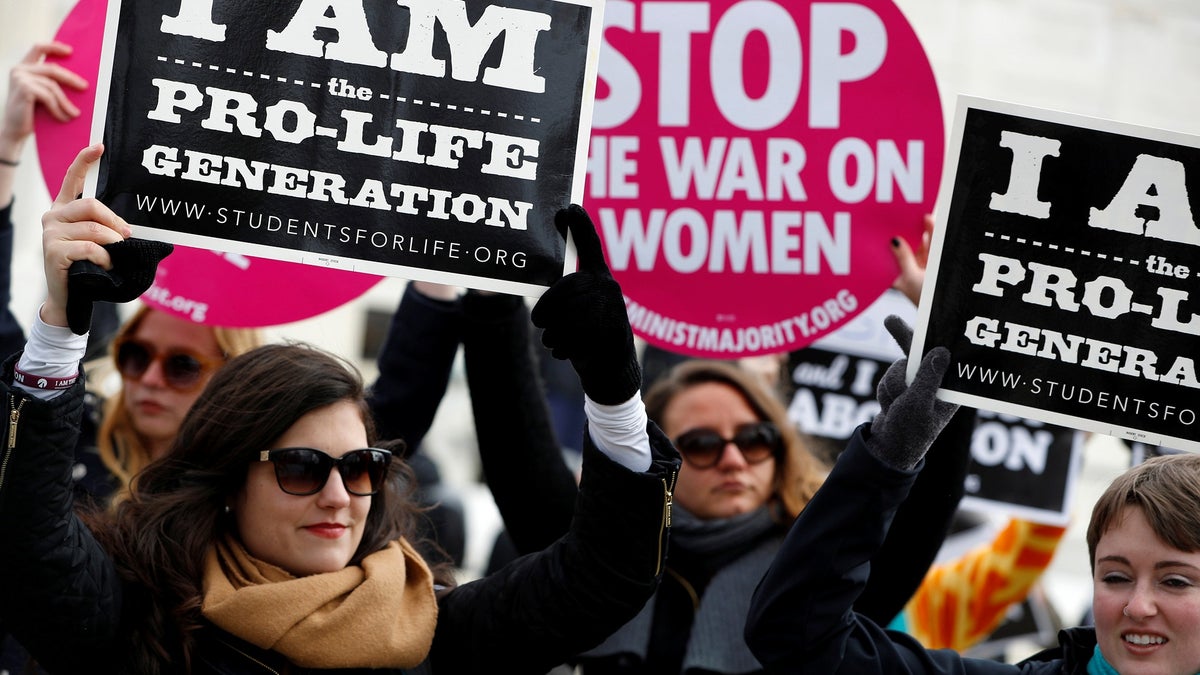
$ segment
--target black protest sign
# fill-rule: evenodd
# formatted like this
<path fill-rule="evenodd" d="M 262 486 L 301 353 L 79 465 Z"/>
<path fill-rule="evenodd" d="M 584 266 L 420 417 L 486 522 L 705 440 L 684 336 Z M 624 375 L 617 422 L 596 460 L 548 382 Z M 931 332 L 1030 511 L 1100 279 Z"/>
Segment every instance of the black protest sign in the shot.
<path fill-rule="evenodd" d="M 948 400 L 1078 428 L 1187 449 L 1200 449 L 1195 355 L 1200 333 L 1200 306 L 1192 296 L 1200 263 L 1200 234 L 1193 205 L 1200 192 L 1200 140 L 1179 134 L 973 99 L 960 99 L 949 166 L 954 173 L 943 193 L 948 202 L 935 233 L 914 346 L 921 355 L 939 344 L 948 347 L 953 359 L 941 393 Z"/>
<path fill-rule="evenodd" d="M 788 368 L 792 384 L 795 388 L 789 407 L 793 417 L 807 433 L 828 438 L 847 439 L 857 426 L 872 419 L 880 409 L 874 395 L 875 388 L 890 362 L 812 347 L 790 352 L 788 356 Z"/>
<path fill-rule="evenodd" d="M 1067 522 L 1077 482 L 1084 435 L 1072 429 L 980 409 L 971 441 L 971 460 L 966 480 L 963 507 L 995 511 L 1041 523 L 1063 525 Z"/>
<path fill-rule="evenodd" d="M 502 3 L 455 0 L 400 0 L 396 2 L 281 0 L 111 0 L 93 135 L 104 139 L 108 149 L 89 186 L 99 198 L 139 229 L 139 236 L 259 256 L 534 295 L 560 277 L 569 266 L 563 236 L 552 224 L 555 211 L 581 199 L 600 30 L 598 11 L 587 2 L 506 0 Z"/>
<path fill-rule="evenodd" d="M 879 411 L 880 407 L 874 396 L 875 387 L 888 366 L 887 362 L 867 357 L 826 350 L 815 345 L 789 352 L 787 364 L 788 377 L 786 383 L 789 418 L 807 435 L 822 447 L 814 448 L 814 453 L 828 462 L 837 456 L 856 427 L 871 420 Z"/>

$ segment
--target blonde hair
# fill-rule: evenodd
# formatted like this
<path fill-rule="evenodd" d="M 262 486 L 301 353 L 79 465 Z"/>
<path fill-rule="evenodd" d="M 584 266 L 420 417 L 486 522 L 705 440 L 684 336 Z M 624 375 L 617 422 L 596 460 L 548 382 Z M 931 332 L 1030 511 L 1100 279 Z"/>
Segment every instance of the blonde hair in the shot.
<path fill-rule="evenodd" d="M 119 481 L 120 485 L 114 497 L 114 503 L 120 500 L 128 491 L 132 478 L 153 460 L 150 451 L 138 436 L 124 401 L 124 381 L 119 389 L 107 398 L 102 421 L 96 439 L 98 453 L 104 465 Z M 262 332 L 253 328 L 231 328 L 212 326 L 213 335 L 222 353 L 223 362 L 260 346 L 264 343 Z M 115 364 L 116 356 L 115 350 L 120 341 L 134 334 L 148 315 L 155 310 L 147 306 L 141 306 L 118 330 L 109 347 L 111 362 Z"/>
<path fill-rule="evenodd" d="M 764 386 L 762 379 L 731 363 L 706 360 L 689 360 L 675 366 L 652 385 L 644 397 L 648 417 L 661 426 L 667 407 L 676 396 L 689 388 L 706 383 L 718 383 L 731 387 L 741 395 L 759 419 L 772 422 L 782 434 L 784 451 L 777 461 L 773 485 L 773 497 L 793 520 L 807 504 L 823 481 L 824 474 L 793 423 L 788 419 L 786 409 L 778 396 Z"/>

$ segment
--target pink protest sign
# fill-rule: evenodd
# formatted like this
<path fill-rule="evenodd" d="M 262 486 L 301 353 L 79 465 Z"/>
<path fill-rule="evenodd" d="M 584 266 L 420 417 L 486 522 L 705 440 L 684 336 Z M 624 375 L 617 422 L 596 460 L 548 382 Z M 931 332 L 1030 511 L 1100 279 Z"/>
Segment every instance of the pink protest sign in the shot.
<path fill-rule="evenodd" d="M 199 323 L 236 327 L 268 326 L 299 321 L 328 311 L 360 296 L 380 281 L 382 277 L 320 267 L 178 246 L 160 265 L 155 282 L 141 299 L 149 305 Z M 60 62 L 93 84 L 86 92 L 67 91 L 83 114 L 68 124 L 59 123 L 39 109 L 36 124 L 37 147 L 44 178 L 51 195 L 57 194 L 67 168 L 80 149 L 89 145 L 95 94 L 107 4 L 106 0 L 80 0 L 64 21 L 55 38 L 73 46 L 74 53 Z"/>
<path fill-rule="evenodd" d="M 601 232 L 610 266 L 624 290 L 635 334 L 668 350 L 703 357 L 728 358 L 797 349 L 846 324 L 890 286 L 898 272 L 889 245 L 894 236 L 919 246 L 923 215 L 932 211 L 941 171 L 944 140 L 942 111 L 932 69 L 914 32 L 892 0 L 864 0 L 838 3 L 711 0 L 704 2 L 607 2 L 606 27 L 594 113 L 586 205 Z"/>

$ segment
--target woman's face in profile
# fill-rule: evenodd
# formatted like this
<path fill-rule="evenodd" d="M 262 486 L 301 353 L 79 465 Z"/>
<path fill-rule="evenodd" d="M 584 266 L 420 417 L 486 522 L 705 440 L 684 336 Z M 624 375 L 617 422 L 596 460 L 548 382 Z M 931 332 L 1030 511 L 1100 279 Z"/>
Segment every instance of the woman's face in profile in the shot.
<path fill-rule="evenodd" d="M 1174 548 L 1159 538 L 1150 525 L 1141 507 L 1129 505 L 1097 543 L 1094 577 L 1094 613 L 1098 644 L 1106 660 L 1120 675 L 1195 675 L 1200 669 L 1200 552 L 1185 552 Z"/>
<path fill-rule="evenodd" d="M 772 457 L 757 463 L 750 463 L 736 445 L 726 442 L 715 464 L 707 468 L 698 468 L 689 464 L 686 456 L 680 470 L 674 494 L 675 502 L 694 515 L 703 519 L 726 518 L 752 511 L 764 505 L 770 497 L 773 488 L 776 460 Z M 737 389 L 721 383 L 707 382 L 689 387 L 675 396 L 664 409 L 662 430 L 673 440 L 687 432 L 702 428 L 712 429 L 723 439 L 733 438 L 739 427 L 761 421 Z"/>
<path fill-rule="evenodd" d="M 348 565 L 361 541 L 372 498 L 348 493 L 338 470 L 331 470 L 323 487 L 316 494 L 301 496 L 286 493 L 279 487 L 272 462 L 251 462 L 245 483 L 232 505 L 240 537 L 248 552 L 257 559 L 277 566 L 297 576 L 339 571 Z M 319 450 L 336 459 L 349 451 L 367 447 L 367 436 L 359 407 L 351 401 L 342 401 L 313 411 L 298 419 L 275 444 L 275 448 L 305 447 Z"/>

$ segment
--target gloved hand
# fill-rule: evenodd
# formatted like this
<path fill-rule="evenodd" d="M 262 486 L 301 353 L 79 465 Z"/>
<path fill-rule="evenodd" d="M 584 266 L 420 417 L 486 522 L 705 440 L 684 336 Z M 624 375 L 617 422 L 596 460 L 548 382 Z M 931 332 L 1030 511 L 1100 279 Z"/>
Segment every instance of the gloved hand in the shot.
<path fill-rule="evenodd" d="M 91 322 L 93 301 L 102 301 L 120 303 L 132 301 L 146 291 L 154 281 L 158 263 L 173 251 L 173 244 L 149 240 L 130 238 L 121 241 L 104 245 L 112 260 L 112 268 L 107 270 L 87 260 L 77 260 L 70 265 L 67 276 L 67 286 L 68 292 L 66 310 L 69 326 L 75 334 L 82 335 L 88 332 Z"/>
<path fill-rule="evenodd" d="M 554 358 L 570 360 L 579 377 L 585 394 L 598 404 L 614 405 L 626 402 L 638 392 L 641 386 L 641 371 L 622 293 L 605 262 L 599 237 L 586 211 L 577 204 L 556 213 L 555 224 L 561 230 L 569 229 L 578 249 L 579 271 L 565 276 L 550 287 L 537 302 L 531 313 L 532 322 L 543 330 L 542 341 Z"/>
<path fill-rule="evenodd" d="M 906 385 L 907 358 L 902 358 L 891 365 L 882 378 L 877 389 L 877 396 L 881 409 L 872 422 L 866 448 L 873 456 L 892 467 L 907 470 L 917 465 L 924 456 L 937 436 L 954 415 L 959 406 L 936 399 L 936 392 L 949 365 L 950 354 L 946 348 L 940 346 L 934 348 L 924 357 L 911 385 Z M 913 330 L 899 317 L 892 315 L 885 318 L 885 326 L 904 352 L 910 352 Z"/>

